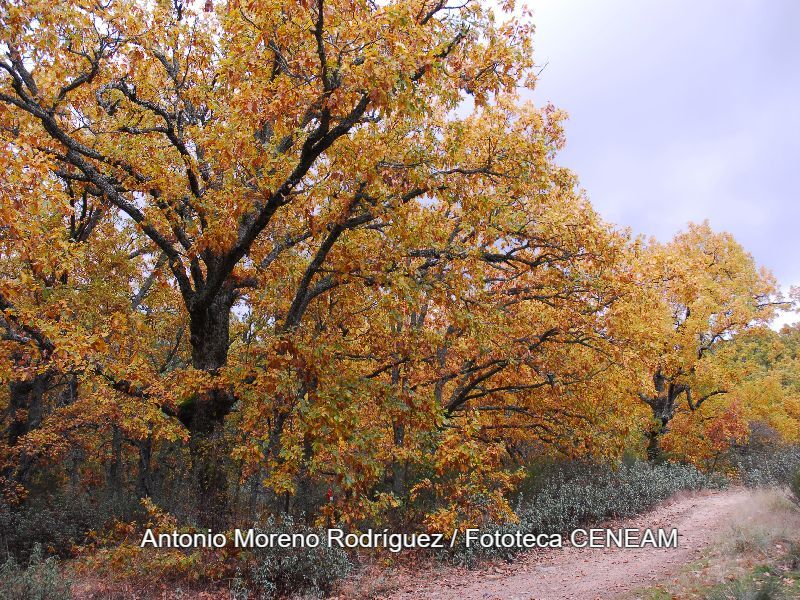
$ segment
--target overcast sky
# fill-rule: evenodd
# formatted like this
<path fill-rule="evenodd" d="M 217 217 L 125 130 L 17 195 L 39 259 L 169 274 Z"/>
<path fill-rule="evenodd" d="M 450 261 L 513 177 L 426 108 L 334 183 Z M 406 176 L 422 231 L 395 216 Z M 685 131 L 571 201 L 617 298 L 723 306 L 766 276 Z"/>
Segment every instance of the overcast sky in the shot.
<path fill-rule="evenodd" d="M 545 65 L 533 97 L 537 103 L 551 102 L 571 114 L 566 126 L 567 144 L 559 162 L 575 170 L 597 209 L 610 221 L 632 227 L 633 231 L 666 240 L 690 221 L 710 220 L 713 229 L 730 231 L 759 262 L 771 269 L 783 286 L 800 284 L 800 75 L 800 0 L 528 0 L 537 27 L 533 45 L 538 65 Z"/>

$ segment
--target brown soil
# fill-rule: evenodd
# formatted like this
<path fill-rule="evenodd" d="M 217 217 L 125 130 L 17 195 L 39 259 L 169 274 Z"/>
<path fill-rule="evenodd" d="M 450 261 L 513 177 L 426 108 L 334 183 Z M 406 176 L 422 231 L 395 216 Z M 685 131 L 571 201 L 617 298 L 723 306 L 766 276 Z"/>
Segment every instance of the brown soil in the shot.
<path fill-rule="evenodd" d="M 383 574 L 377 582 L 365 576 L 360 582 L 359 596 L 395 600 L 425 599 L 492 600 L 585 600 L 621 598 L 677 573 L 681 567 L 692 562 L 730 530 L 731 518 L 756 500 L 750 491 L 736 488 L 724 491 L 710 491 L 676 497 L 641 516 L 604 525 L 610 527 L 679 529 L 678 548 L 610 548 L 580 549 L 572 547 L 532 552 L 520 556 L 513 563 L 491 564 L 475 570 L 444 568 L 399 572 L 389 576 Z"/>

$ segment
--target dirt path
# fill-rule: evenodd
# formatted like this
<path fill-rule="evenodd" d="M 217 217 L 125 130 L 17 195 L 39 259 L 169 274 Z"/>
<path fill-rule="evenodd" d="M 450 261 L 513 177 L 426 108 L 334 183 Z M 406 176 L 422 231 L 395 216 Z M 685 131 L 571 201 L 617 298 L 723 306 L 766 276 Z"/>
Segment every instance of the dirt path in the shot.
<path fill-rule="evenodd" d="M 728 530 L 731 517 L 753 500 L 751 492 L 738 488 L 724 491 L 706 492 L 676 498 L 641 516 L 604 525 L 608 527 L 654 528 L 679 529 L 678 548 L 581 549 L 570 547 L 522 555 L 514 564 L 489 567 L 477 570 L 443 569 L 413 574 L 413 584 L 407 581 L 383 597 L 392 600 L 428 599 L 489 600 L 587 600 L 620 598 L 639 588 L 655 584 L 699 557 L 699 553 L 720 539 Z"/>

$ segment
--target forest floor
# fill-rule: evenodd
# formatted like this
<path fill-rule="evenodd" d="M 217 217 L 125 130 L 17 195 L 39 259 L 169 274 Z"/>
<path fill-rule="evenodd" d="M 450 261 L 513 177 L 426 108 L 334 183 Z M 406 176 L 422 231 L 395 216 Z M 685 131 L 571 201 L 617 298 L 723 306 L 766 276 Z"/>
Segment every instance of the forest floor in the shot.
<path fill-rule="evenodd" d="M 743 580 L 743 586 L 751 585 L 754 577 L 779 573 L 777 584 L 800 596 L 796 567 L 797 556 L 787 558 L 787 552 L 800 541 L 800 512 L 779 490 L 759 491 L 733 488 L 728 490 L 679 495 L 642 515 L 601 525 L 610 528 L 678 528 L 679 538 L 678 548 L 607 548 L 581 549 L 573 547 L 529 552 L 510 562 L 493 562 L 474 569 L 441 566 L 422 568 L 366 569 L 342 588 L 338 597 L 343 599 L 374 598 L 393 600 L 427 599 L 434 600 L 552 600 L 635 599 L 705 598 L 717 591 L 727 598 L 724 586 Z"/>
<path fill-rule="evenodd" d="M 664 600 L 767 598 L 800 599 L 800 509 L 789 500 L 785 492 L 776 489 L 756 490 L 733 488 L 727 490 L 680 494 L 642 515 L 604 523 L 593 527 L 679 530 L 678 548 L 607 548 L 581 549 L 573 547 L 532 551 L 518 555 L 514 560 L 482 563 L 469 570 L 423 559 L 399 559 L 392 565 L 381 559 L 365 565 L 338 586 L 332 598 L 343 600 Z M 72 592 L 75 600 L 231 599 L 226 587 L 189 586 L 183 590 L 165 581 L 158 589 L 84 574 L 78 577 Z M 756 595 L 752 592 L 769 587 L 771 595 Z"/>

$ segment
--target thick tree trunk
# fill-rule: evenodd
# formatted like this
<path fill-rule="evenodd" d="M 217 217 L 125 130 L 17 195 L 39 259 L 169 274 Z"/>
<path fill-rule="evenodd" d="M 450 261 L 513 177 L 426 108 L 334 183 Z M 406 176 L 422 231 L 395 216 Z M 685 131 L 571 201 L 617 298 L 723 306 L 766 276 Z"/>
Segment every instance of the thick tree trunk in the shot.
<path fill-rule="evenodd" d="M 179 417 L 191 434 L 190 449 L 198 525 L 205 527 L 220 528 L 226 525 L 229 514 L 228 491 L 228 479 L 225 467 L 226 455 L 222 432 L 225 417 L 230 411 L 235 399 L 231 391 L 220 385 L 197 395 L 183 404 L 179 411 Z M 226 364 L 229 344 L 229 323 L 231 309 L 235 296 L 232 292 L 221 292 L 208 307 L 190 312 L 190 325 L 192 356 L 192 363 L 195 368 L 214 375 Z"/>
<path fill-rule="evenodd" d="M 645 434 L 648 441 L 647 450 L 647 459 L 651 462 L 658 462 L 664 459 L 661 443 L 661 439 L 667 431 L 667 427 L 674 415 L 678 396 L 686 390 L 686 386 L 669 383 L 659 369 L 654 375 L 653 379 L 655 394 L 651 396 L 641 395 L 641 399 L 649 405 L 652 411 L 653 419 L 651 427 Z"/>
<path fill-rule="evenodd" d="M 211 371 L 215 371 L 226 364 L 229 341 L 229 327 L 231 307 L 235 297 L 233 293 L 222 293 L 207 307 L 190 312 L 190 339 L 192 350 L 192 361 L 195 368 Z"/>
<path fill-rule="evenodd" d="M 647 451 L 647 458 L 649 462 L 659 462 L 663 460 L 663 453 L 661 447 L 660 441 L 666 429 L 666 423 L 656 419 L 652 429 L 645 434 L 648 440 Z"/>
<path fill-rule="evenodd" d="M 653 415 L 653 420 L 650 429 L 645 433 L 648 441 L 647 450 L 647 459 L 651 462 L 659 462 L 663 460 L 663 454 L 661 446 L 661 440 L 663 436 L 667 431 L 667 426 L 671 420 L 674 413 L 674 400 L 667 395 L 650 398 L 648 403 L 651 407 Z"/>
<path fill-rule="evenodd" d="M 12 381 L 9 385 L 9 408 L 11 420 L 7 436 L 7 443 L 10 448 L 16 447 L 23 436 L 35 429 L 41 424 L 44 408 L 44 397 L 52 378 L 51 373 L 47 372 L 35 376 L 28 380 Z M 26 486 L 29 481 L 35 458 L 22 450 L 18 455 L 16 469 L 7 469 L 4 475 L 13 477 L 19 483 Z"/>
<path fill-rule="evenodd" d="M 9 385 L 11 419 L 12 421 L 8 431 L 8 445 L 12 447 L 17 445 L 20 438 L 34 429 L 41 423 L 44 395 L 50 381 L 50 375 L 46 373 L 35 376 L 33 379 L 21 381 L 13 381 Z"/>

